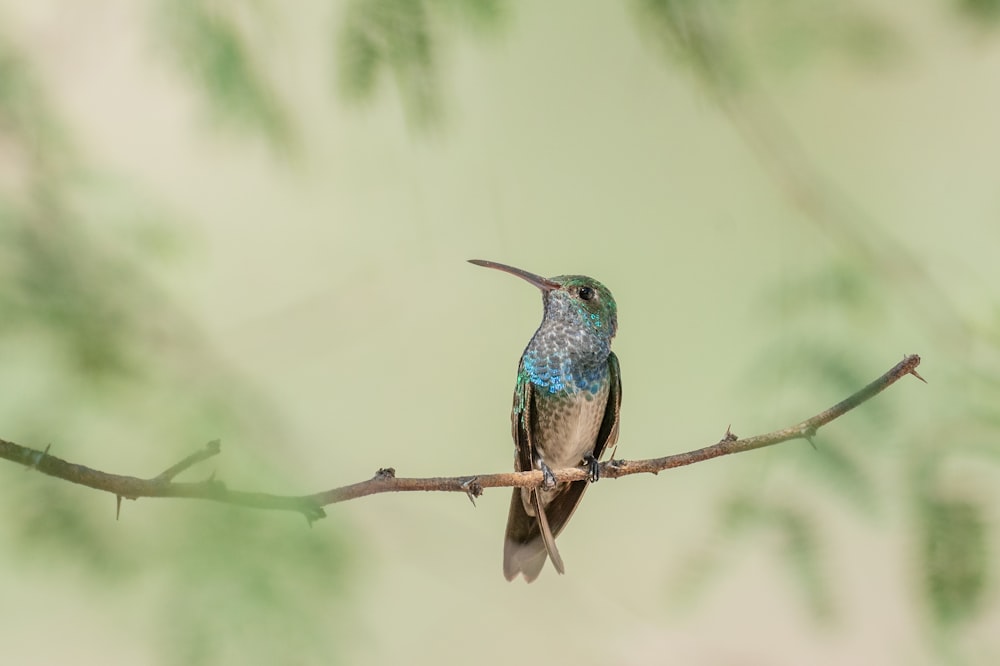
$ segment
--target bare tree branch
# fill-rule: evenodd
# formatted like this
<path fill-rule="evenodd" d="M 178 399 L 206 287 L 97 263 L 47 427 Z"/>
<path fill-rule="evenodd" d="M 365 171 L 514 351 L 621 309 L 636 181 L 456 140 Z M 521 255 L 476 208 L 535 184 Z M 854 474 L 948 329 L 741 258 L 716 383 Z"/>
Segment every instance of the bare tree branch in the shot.
<path fill-rule="evenodd" d="M 544 480 L 541 471 L 519 472 L 454 477 L 398 478 L 392 468 L 382 468 L 369 480 L 304 496 L 289 496 L 231 490 L 214 478 L 199 482 L 177 482 L 173 480 L 178 474 L 220 452 L 220 445 L 217 439 L 155 477 L 147 479 L 106 473 L 62 460 L 50 454 L 0 439 L 0 457 L 57 478 L 114 494 L 120 503 L 121 498 L 162 497 L 201 499 L 260 509 L 295 511 L 303 514 L 310 523 L 325 516 L 324 506 L 370 495 L 388 492 L 439 491 L 464 492 L 472 499 L 481 495 L 485 488 L 506 487 L 539 487 Z M 740 439 L 727 429 L 725 436 L 716 444 L 688 452 L 652 459 L 633 461 L 611 460 L 600 464 L 601 477 L 614 478 L 641 473 L 652 473 L 801 438 L 811 441 L 818 429 L 878 394 L 906 375 L 911 374 L 924 381 L 916 371 L 921 359 L 918 355 L 910 355 L 873 382 L 832 407 L 797 424 L 768 433 Z M 583 467 L 554 470 L 557 482 L 581 480 L 588 478 L 588 471 Z"/>

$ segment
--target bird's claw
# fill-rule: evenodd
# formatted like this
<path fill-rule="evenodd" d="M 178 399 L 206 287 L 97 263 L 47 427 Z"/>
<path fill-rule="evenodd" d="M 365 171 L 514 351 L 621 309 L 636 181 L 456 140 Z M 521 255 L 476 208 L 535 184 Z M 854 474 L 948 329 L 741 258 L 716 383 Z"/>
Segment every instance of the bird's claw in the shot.
<path fill-rule="evenodd" d="M 596 482 L 600 479 L 600 467 L 599 462 L 596 457 L 589 453 L 582 458 L 587 466 L 588 471 L 589 481 Z"/>
<path fill-rule="evenodd" d="M 551 469 L 543 463 L 541 465 L 541 470 L 543 474 L 543 478 L 542 489 L 553 489 L 556 485 L 556 479 Z"/>

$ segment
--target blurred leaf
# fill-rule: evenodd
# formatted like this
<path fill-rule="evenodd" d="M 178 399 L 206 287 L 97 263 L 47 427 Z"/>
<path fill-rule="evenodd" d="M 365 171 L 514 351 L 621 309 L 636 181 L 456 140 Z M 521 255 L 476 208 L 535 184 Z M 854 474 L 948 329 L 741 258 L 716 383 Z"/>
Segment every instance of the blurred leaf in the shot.
<path fill-rule="evenodd" d="M 166 261 L 187 257 L 191 248 L 197 246 L 194 239 L 182 232 L 180 228 L 195 227 L 197 222 L 164 202 L 163 198 L 147 190 L 138 179 L 108 172 L 80 169 L 67 184 L 63 194 L 82 225 L 97 236 L 98 240 L 138 262 Z"/>
<path fill-rule="evenodd" d="M 1000 0 L 955 0 L 954 6 L 958 13 L 964 18 L 972 22 L 991 27 L 995 26 L 1000 19 Z"/>
<path fill-rule="evenodd" d="M 368 34 L 360 9 L 351 8 L 338 42 L 339 52 L 340 83 L 342 90 L 348 99 L 366 101 L 374 96 L 379 70 L 384 66 L 382 54 L 373 34 Z"/>
<path fill-rule="evenodd" d="M 28 186 L 0 194 L 0 354 L 6 361 L 7 391 L 0 393 L 6 433 L 27 437 L 26 443 L 55 441 L 60 456 L 75 460 L 81 450 L 91 450 L 97 433 L 112 435 L 104 460 L 127 448 L 129 460 L 141 459 L 135 448 L 164 452 L 221 435 L 241 440 L 226 462 L 228 471 L 241 465 L 273 481 L 283 468 L 280 460 L 260 458 L 255 452 L 280 455 L 251 443 L 278 436 L 266 406 L 247 386 L 223 372 L 217 359 L 200 344 L 196 330 L 144 276 L 142 246 L 132 245 L 129 262 L 89 231 L 80 214 L 105 215 L 92 197 L 109 196 L 114 182 L 100 192 L 79 179 L 52 178 L 59 172 L 94 173 L 68 159 L 57 120 L 28 66 L 0 41 L 0 146 L 8 147 Z M 2 471 L 10 500 L 0 538 L 16 559 L 35 564 L 54 585 L 92 586 L 108 597 L 159 582 L 162 588 L 147 594 L 153 629 L 162 640 L 164 663 L 328 663 L 341 653 L 340 643 L 350 622 L 331 618 L 348 594 L 346 571 L 350 564 L 340 529 L 331 520 L 311 530 L 293 516 L 260 513 L 204 503 L 177 502 L 155 522 L 156 502 L 125 503 L 121 522 L 115 522 L 115 498 L 8 467 Z M 288 141 L 288 124 L 264 79 L 253 68 L 251 52 L 234 23 L 205 3 L 181 0 L 163 4 L 178 56 L 206 87 L 219 111 L 278 142 Z M 110 197 L 103 201 L 143 208 L 144 219 L 163 220 L 144 205 Z"/>
<path fill-rule="evenodd" d="M 0 180 L 0 195 L 5 189 L 13 193 L 19 193 L 37 185 L 50 188 L 58 186 L 63 169 L 74 164 L 73 150 L 63 129 L 57 121 L 46 97 L 29 63 L 5 38 L 0 31 L 0 157 L 18 172 L 17 182 L 5 183 Z"/>
<path fill-rule="evenodd" d="M 169 663 L 189 665 L 233 662 L 250 664 L 327 663 L 338 654 L 340 643 L 351 630 L 333 617 L 330 609 L 348 594 L 345 572 L 349 556 L 333 525 L 324 523 L 310 530 L 303 522 L 252 511 L 222 509 L 189 524 L 181 539 L 172 543 L 161 564 L 170 579 L 161 625 L 165 655 L 171 655 Z M 230 645 L 233 636 L 241 636 L 240 646 Z"/>
<path fill-rule="evenodd" d="M 834 53 L 861 64 L 880 63 L 900 48 L 900 38 L 890 23 L 880 17 L 869 4 L 848 2 L 831 3 L 820 0 L 779 0 L 766 3 L 742 2 L 747 24 L 742 34 L 752 36 L 747 40 L 745 57 L 755 58 L 771 69 L 800 69 L 823 54 Z"/>
<path fill-rule="evenodd" d="M 483 35 L 495 32 L 498 27 L 503 23 L 507 11 L 505 0 L 430 0 L 435 9 L 447 14 Z"/>
<path fill-rule="evenodd" d="M 437 70 L 439 63 L 430 28 L 427 3 L 423 0 L 354 0 L 347 7 L 337 42 L 340 87 L 347 100 L 368 101 L 374 96 L 380 71 L 385 70 L 393 75 L 408 117 L 419 127 L 425 127 L 439 121 L 441 116 L 441 93 Z"/>
<path fill-rule="evenodd" d="M 833 348 L 818 345 L 810 347 L 800 347 L 798 355 L 792 354 L 787 360 L 790 366 L 802 373 L 804 381 L 809 374 L 819 384 L 830 388 L 834 396 L 846 396 L 864 387 L 869 382 L 870 369 L 866 372 L 860 368 L 857 358 Z M 867 410 L 871 404 L 867 403 L 860 409 Z"/>
<path fill-rule="evenodd" d="M 57 207 L 0 207 L 0 236 L 5 242 L 0 254 L 5 260 L 1 269 L 4 279 L 0 285 L 0 303 L 6 314 L 0 323 L 0 336 L 28 328 L 62 346 L 70 362 L 93 378 L 130 372 L 134 367 L 127 342 L 132 324 L 127 309 L 127 291 L 134 285 L 119 279 L 124 268 L 108 258 L 99 261 L 97 254 L 76 231 L 66 212 Z"/>
<path fill-rule="evenodd" d="M 669 55 L 690 69 L 704 83 L 711 89 L 725 91 L 739 87 L 745 77 L 744 68 L 734 48 L 734 37 L 729 25 L 726 21 L 727 11 L 732 5 L 731 0 L 634 0 L 634 6 L 640 31 L 657 44 Z"/>
<path fill-rule="evenodd" d="M 349 619 L 337 617 L 338 608 L 353 594 L 346 572 L 353 562 L 341 529 L 328 518 L 310 529 L 297 515 L 266 513 L 208 503 L 175 503 L 167 524 L 147 520 L 156 499 L 124 504 L 121 521 L 115 521 L 115 498 L 11 468 L 0 472 L 13 478 L 21 492 L 20 500 L 4 503 L 3 542 L 20 550 L 18 558 L 57 580 L 77 570 L 105 597 L 140 586 L 160 585 L 147 594 L 148 604 L 141 611 L 150 617 L 162 647 L 163 663 L 194 664 L 240 663 L 247 664 L 327 663 L 340 654 L 340 645 L 351 630 Z"/>
<path fill-rule="evenodd" d="M 93 492 L 87 489 L 15 470 L 25 479 L 12 479 L 18 483 L 7 483 L 6 488 L 20 490 L 18 501 L 4 502 L 5 511 L 15 515 L 8 515 L 3 523 L 10 528 L 11 543 L 23 550 L 25 559 L 43 567 L 60 567 L 70 560 L 74 566 L 105 581 L 119 581 L 135 573 L 139 563 L 130 549 L 122 543 L 109 538 L 109 529 L 114 527 L 115 501 L 109 494 L 105 501 L 106 512 L 94 513 L 92 505 L 79 501 L 83 494 Z"/>
<path fill-rule="evenodd" d="M 847 52 L 857 61 L 864 64 L 869 63 L 880 63 L 899 53 L 903 49 L 902 38 L 899 32 L 893 29 L 890 24 L 874 17 L 860 14 L 856 14 L 846 18 L 841 29 L 841 40 Z"/>
<path fill-rule="evenodd" d="M 995 306 L 986 321 L 976 327 L 976 346 L 972 362 L 958 370 L 962 380 L 962 386 L 978 419 L 995 426 L 1000 424 L 1000 308 Z"/>
<path fill-rule="evenodd" d="M 677 568 L 667 585 L 666 597 L 669 603 L 676 608 L 690 605 L 703 595 L 708 585 L 718 578 L 723 570 L 726 551 L 722 548 L 703 546 L 687 554 L 683 561 Z"/>
<path fill-rule="evenodd" d="M 446 26 L 449 22 L 474 31 L 481 36 L 495 33 L 503 23 L 506 11 L 503 0 L 354 0 L 345 7 L 335 40 L 338 88 L 346 100 L 356 102 L 369 102 L 375 98 L 384 72 L 391 77 L 399 94 L 406 117 L 415 128 L 426 129 L 441 122 L 443 117 L 442 90 L 440 70 L 442 66 L 441 43 L 447 36 Z"/>
<path fill-rule="evenodd" d="M 926 596 L 935 619 L 945 624 L 954 624 L 974 617 L 982 603 L 991 567 L 986 528 L 981 508 L 968 501 L 941 499 L 928 499 L 922 503 L 920 519 L 922 565 Z"/>
<path fill-rule="evenodd" d="M 778 339 L 763 352 L 747 373 L 747 382 L 758 390 L 767 386 L 775 397 L 781 393 L 786 393 L 795 399 L 796 403 L 804 403 L 800 408 L 816 413 L 864 387 L 871 381 L 871 367 L 863 363 L 855 349 L 844 349 L 837 342 L 826 339 L 811 340 L 800 334 L 792 341 Z M 888 408 L 884 402 L 870 400 L 851 412 L 850 419 L 865 418 L 871 426 L 884 424 L 888 417 Z M 801 418 L 811 414 L 789 414 L 788 418 Z"/>
<path fill-rule="evenodd" d="M 834 612 L 832 593 L 822 567 L 820 540 L 815 520 L 809 516 L 803 508 L 769 504 L 747 495 L 740 495 L 729 499 L 722 510 L 721 525 L 732 536 L 760 530 L 775 531 L 782 536 L 783 554 L 788 565 L 785 570 L 802 593 L 814 616 L 821 620 L 830 620 Z"/>
<path fill-rule="evenodd" d="M 815 477 L 827 483 L 835 491 L 838 498 L 846 499 L 865 517 L 871 517 L 877 504 L 877 495 L 875 485 L 870 474 L 865 469 L 848 451 L 845 442 L 820 433 L 816 440 L 816 448 L 803 452 L 797 459 L 803 463 L 803 467 Z"/>
<path fill-rule="evenodd" d="M 161 0 L 162 32 L 178 62 L 205 95 L 210 106 L 219 118 L 247 130 L 260 133 L 275 147 L 287 150 L 294 147 L 295 139 L 292 121 L 280 97 L 256 61 L 259 52 L 243 35 L 234 17 L 222 10 L 226 3 L 194 0 Z"/>
<path fill-rule="evenodd" d="M 765 3 L 735 0 L 633 0 L 639 28 L 671 57 L 685 66 L 709 89 L 718 93 L 732 93 L 748 87 L 754 73 L 799 68 L 825 51 L 835 52 L 865 64 L 882 60 L 899 49 L 900 38 L 889 22 L 881 19 L 865 5 L 855 7 L 850 3 L 830 3 L 819 0 L 779 0 Z"/>
<path fill-rule="evenodd" d="M 783 280 L 767 292 L 764 301 L 769 312 L 779 315 L 798 317 L 811 317 L 818 313 L 827 315 L 832 311 L 852 316 L 861 315 L 868 317 L 882 314 L 884 303 L 873 283 L 873 275 L 857 265 L 842 263 L 833 263 L 813 272 L 798 276 L 791 280 Z"/>
<path fill-rule="evenodd" d="M 53 123 L 42 93 L 30 70 L 29 65 L 0 34 L 0 131 L 9 132 L 24 140 L 36 140 L 44 137 L 52 127 Z"/>
<path fill-rule="evenodd" d="M 820 538 L 814 523 L 803 511 L 787 508 L 777 524 L 784 534 L 785 555 L 792 571 L 796 576 L 814 615 L 819 619 L 827 620 L 832 618 L 834 610 L 831 590 L 828 583 L 829 578 L 822 569 L 820 550 Z"/>
<path fill-rule="evenodd" d="M 807 383 L 829 390 L 835 396 L 846 396 L 865 386 L 871 379 L 871 369 L 864 364 L 853 347 L 841 341 L 843 336 L 858 335 L 875 319 L 880 319 L 884 308 L 882 295 L 873 284 L 870 272 L 849 263 L 835 263 L 814 271 L 796 275 L 793 279 L 784 279 L 766 291 L 761 310 L 767 321 L 779 320 L 785 335 L 763 354 L 749 374 L 755 383 L 772 383 L 785 388 L 791 379 L 797 386 Z M 869 402 L 861 409 L 870 417 L 879 417 L 883 413 L 877 402 Z"/>

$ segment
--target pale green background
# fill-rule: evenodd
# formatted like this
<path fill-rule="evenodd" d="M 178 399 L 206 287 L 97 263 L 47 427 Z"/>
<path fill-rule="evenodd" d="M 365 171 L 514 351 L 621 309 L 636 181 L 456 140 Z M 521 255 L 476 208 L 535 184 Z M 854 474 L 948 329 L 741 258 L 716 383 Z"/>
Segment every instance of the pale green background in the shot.
<path fill-rule="evenodd" d="M 899 41 L 883 59 L 861 63 L 833 48 L 813 54 L 800 66 L 766 68 L 763 87 L 810 159 L 865 216 L 848 220 L 914 257 L 922 274 L 868 267 L 858 277 L 884 300 L 856 317 L 822 301 L 804 318 L 774 307 L 776 296 L 829 266 L 855 262 L 860 249 L 799 208 L 704 87 L 639 31 L 635 11 L 618 3 L 516 2 L 487 34 L 440 28 L 443 118 L 427 130 L 407 117 L 390 76 L 367 104 L 344 104 L 330 70 L 339 3 L 268 4 L 256 26 L 259 59 L 297 123 L 296 147 L 286 154 L 211 115 L 199 90 L 170 63 L 169 47 L 157 38 L 153 4 L 108 0 L 84 3 L 2 2 L 3 31 L 27 56 L 99 183 L 73 189 L 83 230 L 95 243 L 137 265 L 171 313 L 168 336 L 194 382 L 210 373 L 215 390 L 247 396 L 267 430 L 224 431 L 186 422 L 149 428 L 116 398 L 97 403 L 61 427 L 52 454 L 111 472 L 152 475 L 211 438 L 222 437 L 224 453 L 191 476 L 215 472 L 234 487 L 300 494 L 363 480 L 385 465 L 406 476 L 460 475 L 510 469 L 509 411 L 517 358 L 541 316 L 539 297 L 527 284 L 465 264 L 467 258 L 495 259 L 544 274 L 585 273 L 609 285 L 619 303 L 624 399 L 619 457 L 654 457 L 710 444 L 726 431 L 749 435 L 788 425 L 841 399 L 850 389 L 817 382 L 807 355 L 781 361 L 802 339 L 836 347 L 865 382 L 910 353 L 922 353 L 926 386 L 909 378 L 878 398 L 879 430 L 863 429 L 867 416 L 853 413 L 821 432 L 817 446 L 834 446 L 851 434 L 866 473 L 878 479 L 878 510 L 858 509 L 801 475 L 800 460 L 817 454 L 801 442 L 659 474 L 604 482 L 593 488 L 560 542 L 568 573 L 560 578 L 549 567 L 534 585 L 504 582 L 499 563 L 508 490 L 487 491 L 474 508 L 459 494 L 387 494 L 333 506 L 304 539 L 340 534 L 350 556 L 341 575 L 342 595 L 310 591 L 308 575 L 295 610 L 316 624 L 321 638 L 273 643 L 289 663 L 939 664 L 918 585 L 917 547 L 900 477 L 915 435 L 937 432 L 964 410 L 964 368 L 998 369 L 998 345 L 968 333 L 995 327 L 1000 235 L 1000 40 L 957 19 L 946 5 L 881 2 L 869 8 L 891 26 Z M 0 661 L 11 664 L 166 663 L 184 636 L 163 640 L 170 617 L 240 612 L 181 596 L 170 610 L 159 609 L 169 559 L 136 564 L 126 585 L 103 582 L 75 565 L 71 539 L 56 557 L 16 548 L 1 541 Z M 735 483 L 750 494 L 809 505 L 822 535 L 821 575 L 832 591 L 833 615 L 817 620 L 787 569 L 780 535 L 765 530 L 734 541 L 716 536 L 719 501 Z M 157 540 L 191 532 L 217 505 L 151 499 L 128 504 L 115 524 L 112 498 L 76 487 L 65 491 L 116 548 L 162 549 Z M 1000 659 L 1000 614 L 992 581 L 981 613 L 947 640 L 969 664 Z M 58 422 L 44 389 L 23 398 L 40 371 L 26 360 L 7 376 L 4 414 L 32 408 Z M 995 528 L 995 474 L 961 463 L 945 485 L 982 501 Z M 729 553 L 706 589 L 678 603 L 690 562 L 708 549 Z M 246 663 L 240 651 L 261 629 L 251 622 L 211 636 L 221 649 L 207 663 Z M 255 514 L 242 528 L 278 538 L 307 529 L 295 515 Z M 52 489 L 59 482 L 0 467 L 0 503 L 17 512 L 7 484 Z M 17 190 L 17 158 L 0 145 L 0 175 Z M 172 397 L 130 392 L 151 413 Z M 197 587 L 227 575 L 224 562 L 191 580 Z M 0 436 L 43 449 L 23 431 L 0 426 Z M 273 575 L 294 575 L 276 555 Z"/>

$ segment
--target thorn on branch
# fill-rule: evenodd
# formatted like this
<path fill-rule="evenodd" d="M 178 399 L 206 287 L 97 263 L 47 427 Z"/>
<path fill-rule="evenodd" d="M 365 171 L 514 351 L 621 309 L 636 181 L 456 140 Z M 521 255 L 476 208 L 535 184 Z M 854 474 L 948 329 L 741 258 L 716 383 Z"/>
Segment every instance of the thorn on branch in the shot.
<path fill-rule="evenodd" d="M 215 473 L 213 472 L 211 476 L 204 482 L 203 481 L 204 485 L 216 492 L 223 493 L 227 492 L 227 488 L 226 484 L 222 481 L 215 478 Z"/>
<path fill-rule="evenodd" d="M 729 424 L 723 437 L 719 442 L 729 442 L 738 440 L 738 436 L 731 431 L 731 424 Z"/>
<path fill-rule="evenodd" d="M 912 375 L 921 381 L 926 384 L 927 382 L 916 370 L 916 368 L 919 364 L 921 360 L 919 355 L 904 355 L 904 358 L 900 365 L 910 365 L 910 366 L 906 374 Z"/>
<path fill-rule="evenodd" d="M 122 503 L 122 495 L 116 493 L 116 521 L 118 521 L 120 517 L 120 511 Z"/>
<path fill-rule="evenodd" d="M 35 451 L 32 455 L 32 460 L 29 464 L 25 466 L 25 471 L 37 470 L 42 461 L 47 455 L 51 447 L 51 443 L 49 443 L 42 452 Z"/>
<path fill-rule="evenodd" d="M 626 467 L 628 463 L 628 461 L 624 459 L 616 459 L 612 458 L 606 462 L 601 464 L 601 475 L 610 478 L 619 478 L 619 471 Z"/>
<path fill-rule="evenodd" d="M 300 509 L 306 520 L 311 529 L 315 521 L 326 517 L 326 513 L 323 507 L 310 500 L 305 499 L 302 508 Z"/>
<path fill-rule="evenodd" d="M 801 437 L 807 440 L 813 449 L 814 450 L 818 450 L 813 438 L 817 435 L 817 429 L 811 426 L 802 429 L 801 433 Z"/>
<path fill-rule="evenodd" d="M 467 496 L 474 507 L 476 506 L 475 499 L 483 494 L 484 491 L 482 486 L 479 482 L 476 476 L 461 483 L 460 487 L 466 492 Z"/>

